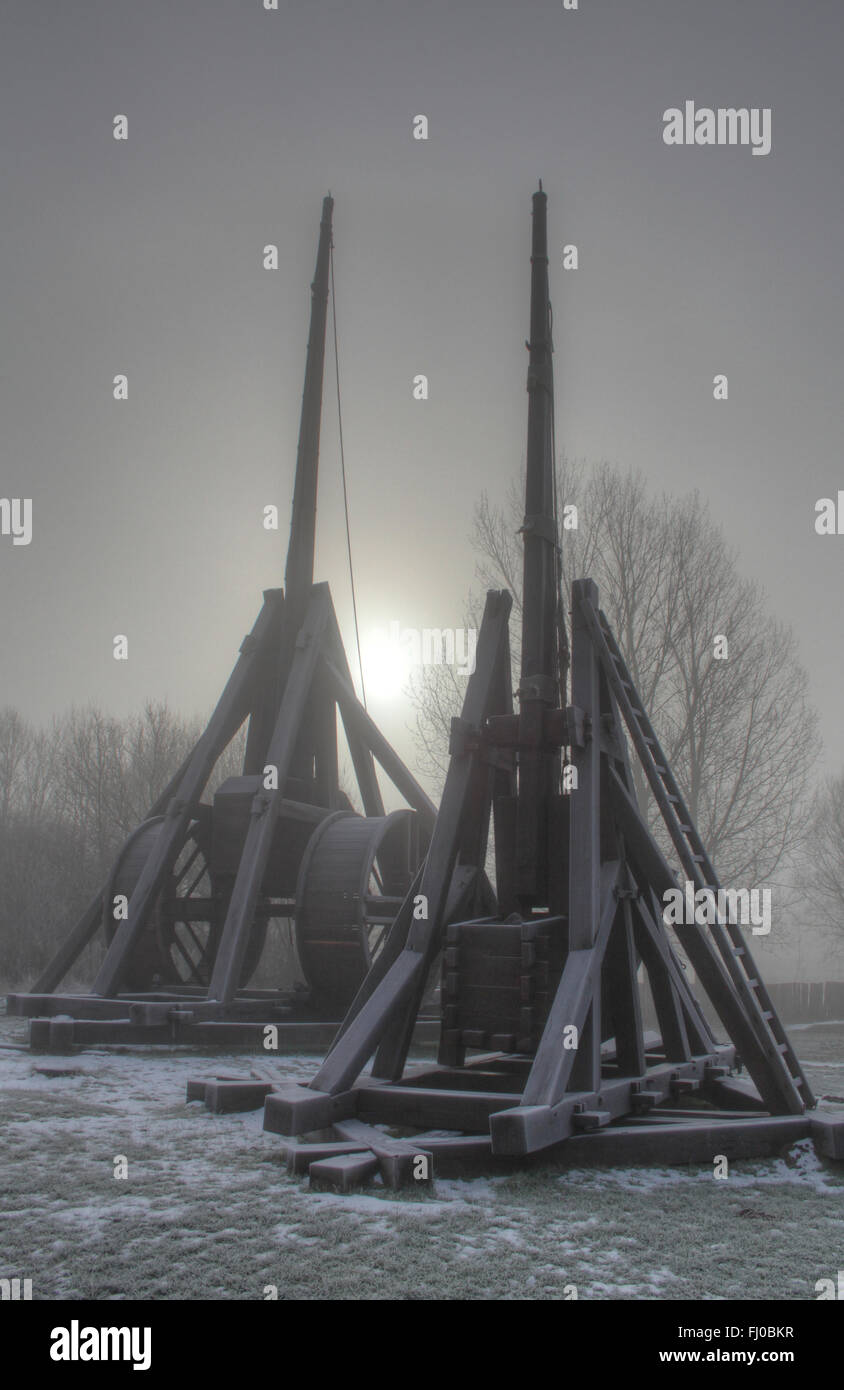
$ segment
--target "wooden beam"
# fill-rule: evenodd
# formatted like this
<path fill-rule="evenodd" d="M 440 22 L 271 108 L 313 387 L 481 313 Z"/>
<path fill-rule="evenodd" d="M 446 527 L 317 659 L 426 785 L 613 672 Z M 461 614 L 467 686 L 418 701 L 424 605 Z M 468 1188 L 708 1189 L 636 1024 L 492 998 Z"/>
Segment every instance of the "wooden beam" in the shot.
<path fill-rule="evenodd" d="M 568 946 L 571 954 L 591 951 L 596 941 L 602 904 L 600 883 L 601 867 L 601 770 L 599 665 L 580 610 L 585 596 L 597 600 L 597 588 L 591 580 L 580 580 L 572 585 L 571 689 L 573 705 L 582 711 L 586 730 L 585 744 L 573 744 L 571 755 L 578 786 L 570 793 L 569 821 Z M 567 1055 L 567 1074 L 575 1073 L 578 1089 L 592 1090 L 600 1080 L 600 1051 L 602 1031 L 601 989 L 591 991 L 590 1007 L 582 1021 L 577 1053 Z"/>
<path fill-rule="evenodd" d="M 651 942 L 663 969 L 670 979 L 684 1011 L 685 1025 L 692 1051 L 696 1053 L 708 1051 L 716 1041 L 708 1022 L 686 979 L 678 958 L 672 947 L 659 912 L 659 901 L 652 892 L 648 894 L 653 906 L 653 912 L 649 911 L 646 894 L 642 892 L 633 907 L 634 913 Z"/>
<path fill-rule="evenodd" d="M 370 1150 L 364 1153 L 352 1153 L 324 1159 L 312 1163 L 309 1167 L 309 1187 L 314 1190 L 351 1191 L 369 1181 L 378 1172 L 379 1160 Z"/>
<path fill-rule="evenodd" d="M 253 1080 L 214 1080 L 207 1083 L 205 1087 L 204 1098 L 207 1108 L 214 1113 L 225 1113 L 246 1112 L 261 1109 L 273 1088 L 271 1083 Z"/>
<path fill-rule="evenodd" d="M 429 1188 L 433 1179 L 433 1160 L 430 1150 L 416 1141 L 391 1139 L 373 1126 L 358 1119 L 336 1122 L 332 1129 L 342 1139 L 365 1144 L 378 1159 L 382 1178 L 388 1188 L 395 1190 L 409 1183 Z M 420 1159 L 424 1159 L 424 1164 L 419 1164 Z"/>
<path fill-rule="evenodd" d="M 581 606 L 586 597 L 597 599 L 597 590 L 592 580 L 581 580 L 573 584 L 572 647 L 571 679 L 573 704 L 583 710 L 590 722 L 591 729 L 584 747 L 573 746 L 572 761 L 577 773 L 577 790 L 571 793 L 569 873 L 569 948 L 575 952 L 593 947 L 597 935 L 601 899 L 599 883 L 600 869 L 600 742 L 598 736 L 600 721 L 598 661 L 582 616 Z"/>
<path fill-rule="evenodd" d="M 508 1110 L 519 1097 L 500 1092 L 464 1091 L 396 1085 L 386 1085 L 381 1087 L 361 1088 L 357 1091 L 359 1117 L 378 1123 L 398 1123 L 432 1129 L 463 1129 L 470 1132 L 485 1130 L 490 1116 L 501 1110 Z"/>
<path fill-rule="evenodd" d="M 621 901 L 604 958 L 604 977 L 616 1046 L 615 1060 L 621 1075 L 638 1075 L 645 1070 L 645 1052 L 640 993 L 637 980 L 638 958 L 635 947 L 630 899 L 625 896 Z M 624 874 L 625 889 L 630 879 Z"/>
<path fill-rule="evenodd" d="M 600 887 L 601 911 L 599 929 L 594 943 L 586 949 L 570 949 L 523 1094 L 522 1106 L 552 1105 L 562 1098 L 570 1082 L 588 1014 L 600 989 L 601 971 L 612 925 L 618 908 L 615 892 L 621 869 L 618 860 L 601 866 Z M 597 1062 L 596 1074 L 589 1089 L 598 1089 L 600 1085 L 600 1039 L 594 1054 Z M 578 1044 L 575 1048 L 567 1047 L 566 1029 L 575 1027 Z"/>
<path fill-rule="evenodd" d="M 365 814 L 369 817 L 380 817 L 386 813 L 371 751 L 361 736 L 358 723 L 350 719 L 347 723 L 341 706 L 337 704 L 343 724 L 345 735 L 362 799 Z M 352 677 L 335 614 L 332 614 L 322 665 L 322 671 L 333 698 L 337 700 L 337 678 L 341 679 L 350 690 L 354 692 Z"/>
<path fill-rule="evenodd" d="M 688 1061 L 692 1055 L 679 992 L 670 973 L 665 969 L 663 959 L 652 936 L 642 925 L 642 917 L 637 913 L 634 929 L 636 945 L 643 961 L 647 974 L 666 1058 L 671 1061 Z"/>
<path fill-rule="evenodd" d="M 267 750 L 267 764 L 277 769 L 277 791 L 260 791 L 255 798 L 223 929 L 215 958 L 208 994 L 209 999 L 227 1003 L 233 999 L 239 985 L 241 969 L 270 851 L 281 799 L 279 792 L 284 786 L 300 737 L 302 720 L 310 697 L 321 652 L 321 641 L 329 623 L 332 605 L 328 585 L 320 584 L 313 588 L 302 627 L 297 637 L 293 658 L 272 737 Z"/>
<path fill-rule="evenodd" d="M 423 986 L 427 973 L 424 955 L 405 946 L 381 980 L 354 1016 L 348 1016 L 342 1033 L 330 1050 L 311 1084 L 315 1091 L 332 1093 L 344 1090 L 351 1086 L 374 1051 L 391 1017 L 398 1011 L 410 1009 L 415 987 L 421 981 Z"/>
<path fill-rule="evenodd" d="M 334 661 L 326 657 L 325 668 L 333 683 L 334 691 L 348 738 L 356 738 L 369 749 L 404 798 L 417 812 L 426 828 L 432 828 L 436 817 L 436 807 L 393 749 L 357 698 L 350 680 L 338 668 Z"/>
<path fill-rule="evenodd" d="M 338 1121 L 354 1118 L 357 1112 L 358 1091 L 348 1091 L 331 1095 L 317 1094 L 312 1089 L 296 1085 L 290 1085 L 271 1092 L 265 1099 L 263 1130 L 288 1136 L 297 1136 L 316 1130 L 329 1128 Z"/>
<path fill-rule="evenodd" d="M 806 1117 L 791 1116 L 763 1117 L 710 1121 L 702 1113 L 699 1120 L 667 1125 L 659 1124 L 621 1126 L 566 1141 L 565 1152 L 569 1160 L 614 1164 L 636 1163 L 655 1164 L 711 1164 L 718 1154 L 731 1160 L 772 1156 L 810 1134 L 811 1121 Z"/>
<path fill-rule="evenodd" d="M 321 1142 L 303 1143 L 293 1141 L 281 1144 L 281 1151 L 286 1160 L 288 1173 L 294 1175 L 305 1175 L 314 1163 L 348 1154 L 372 1154 L 369 1145 L 337 1140 Z"/>

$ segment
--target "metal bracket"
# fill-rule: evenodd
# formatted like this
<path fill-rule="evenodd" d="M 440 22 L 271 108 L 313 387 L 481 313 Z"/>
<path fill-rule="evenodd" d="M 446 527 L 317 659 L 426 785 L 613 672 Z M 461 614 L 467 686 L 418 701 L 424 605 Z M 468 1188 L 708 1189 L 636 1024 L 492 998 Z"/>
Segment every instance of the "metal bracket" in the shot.
<path fill-rule="evenodd" d="M 559 545 L 555 521 L 544 514 L 526 514 L 522 525 L 517 534 L 532 534 L 538 536 L 556 547 Z"/>
<path fill-rule="evenodd" d="M 565 712 L 568 729 L 568 739 L 571 746 L 585 748 L 591 733 L 591 719 L 580 706 L 568 705 Z"/>

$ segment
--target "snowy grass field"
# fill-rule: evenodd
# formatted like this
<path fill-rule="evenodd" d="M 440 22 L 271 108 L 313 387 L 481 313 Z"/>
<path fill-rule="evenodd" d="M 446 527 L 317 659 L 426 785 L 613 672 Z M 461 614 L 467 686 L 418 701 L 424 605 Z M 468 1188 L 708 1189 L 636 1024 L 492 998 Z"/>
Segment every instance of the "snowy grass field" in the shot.
<path fill-rule="evenodd" d="M 262 1113 L 214 1117 L 200 1104 L 184 1104 L 186 1080 L 218 1071 L 248 1074 L 249 1058 L 147 1049 L 89 1050 L 60 1060 L 63 1076 L 43 1073 L 56 1060 L 14 1048 L 24 1038 L 25 1022 L 0 1016 L 0 1277 L 31 1278 L 33 1298 L 260 1300 L 274 1284 L 279 1299 L 561 1299 L 573 1284 L 580 1299 L 704 1299 L 813 1300 L 815 1282 L 844 1268 L 844 1166 L 824 1165 L 807 1140 L 779 1159 L 733 1164 L 728 1180 L 715 1180 L 709 1168 L 566 1169 L 556 1163 L 505 1177 L 440 1180 L 429 1197 L 373 1189 L 364 1195 L 309 1194 L 306 1179 L 290 1178 L 279 1158 L 279 1140 L 261 1131 Z M 844 1024 L 795 1028 L 795 1044 L 817 1095 L 844 1096 Z M 286 1058 L 291 1077 L 312 1075 L 315 1058 Z M 128 1158 L 128 1179 L 114 1178 L 115 1155 Z M 844 1103 L 834 1099 L 820 1108 L 842 1114 Z"/>

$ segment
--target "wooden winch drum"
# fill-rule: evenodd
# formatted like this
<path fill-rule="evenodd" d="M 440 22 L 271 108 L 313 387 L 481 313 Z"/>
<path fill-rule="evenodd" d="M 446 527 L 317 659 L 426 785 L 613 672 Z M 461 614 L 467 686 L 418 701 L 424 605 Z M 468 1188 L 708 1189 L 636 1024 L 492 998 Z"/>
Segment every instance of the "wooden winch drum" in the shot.
<path fill-rule="evenodd" d="M 345 1008 L 351 1002 L 383 944 L 418 867 L 419 851 L 416 815 L 412 810 L 398 810 L 381 817 L 365 818 L 343 810 L 328 816 L 314 831 L 301 864 L 296 894 L 295 935 L 300 964 L 315 999 L 323 1006 Z"/>

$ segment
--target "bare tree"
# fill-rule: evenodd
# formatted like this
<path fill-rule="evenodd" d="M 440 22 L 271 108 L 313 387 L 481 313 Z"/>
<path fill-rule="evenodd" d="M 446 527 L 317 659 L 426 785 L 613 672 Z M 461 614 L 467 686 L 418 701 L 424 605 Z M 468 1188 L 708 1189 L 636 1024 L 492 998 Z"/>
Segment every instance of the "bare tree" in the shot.
<path fill-rule="evenodd" d="M 634 680 L 717 868 L 725 880 L 752 886 L 780 872 L 805 829 L 807 786 L 814 758 L 816 716 L 807 703 L 807 678 L 800 664 L 793 635 L 767 613 L 760 587 L 740 575 L 737 561 L 698 492 L 684 498 L 650 494 L 642 475 L 603 464 L 590 470 L 564 463 L 557 473 L 559 508 L 575 506 L 577 526 L 561 530 L 564 598 L 574 577 L 592 576 Z M 521 489 L 514 486 L 503 508 L 482 497 L 476 509 L 472 541 L 478 555 L 477 578 L 482 589 L 507 587 L 514 596 L 513 649 L 517 669 L 521 615 Z M 447 732 L 451 717 L 458 712 L 466 684 L 448 668 L 423 668 L 411 686 L 419 754 L 428 772 L 442 771 L 447 760 Z M 657 813 L 638 778 L 639 797 L 653 823 Z M 473 596 L 469 610 L 476 616 L 480 605 Z"/>
<path fill-rule="evenodd" d="M 17 710 L 0 710 L 0 979 L 23 982 L 45 964 L 58 942 L 57 931 L 84 906 L 105 878 L 128 833 L 142 820 L 196 742 L 204 723 L 197 719 L 183 720 L 163 704 L 148 703 L 141 713 L 119 720 L 92 706 L 73 710 L 44 731 L 31 728 Z M 207 795 L 226 777 L 241 771 L 244 741 L 242 732 L 225 750 L 214 771 Z"/>
<path fill-rule="evenodd" d="M 20 795 L 22 779 L 31 738 L 31 733 L 19 712 L 10 706 L 0 710 L 0 827 L 5 826 Z"/>
<path fill-rule="evenodd" d="M 813 920 L 811 924 L 816 930 L 822 942 L 831 947 L 839 959 L 844 953 L 844 771 L 827 780 L 819 789 L 814 801 L 807 843 L 811 848 L 811 854 L 805 856 L 801 867 L 800 886 L 808 902 Z"/>

